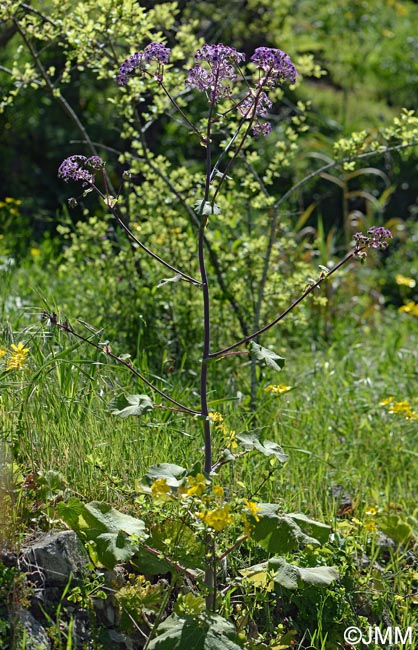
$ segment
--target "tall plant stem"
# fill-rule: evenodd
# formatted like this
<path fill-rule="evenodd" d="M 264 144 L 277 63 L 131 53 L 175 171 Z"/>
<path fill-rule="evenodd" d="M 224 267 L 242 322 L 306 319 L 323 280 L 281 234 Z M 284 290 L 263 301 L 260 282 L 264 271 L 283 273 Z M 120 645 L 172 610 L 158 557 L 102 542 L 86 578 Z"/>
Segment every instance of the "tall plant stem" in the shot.
<path fill-rule="evenodd" d="M 208 361 L 210 353 L 210 301 L 208 279 L 206 268 L 204 251 L 205 245 L 205 229 L 208 219 L 207 215 L 203 215 L 204 206 L 208 200 L 210 187 L 211 165 L 211 146 L 210 141 L 211 119 L 213 108 L 212 102 L 209 112 L 207 124 L 206 170 L 206 180 L 204 201 L 201 208 L 198 247 L 199 266 L 203 298 L 203 347 L 201 364 L 200 387 L 201 412 L 204 417 L 203 425 L 204 433 L 204 450 L 205 454 L 204 471 L 209 474 L 212 467 L 212 452 L 210 422 L 208 416 L 207 385 L 208 371 Z"/>

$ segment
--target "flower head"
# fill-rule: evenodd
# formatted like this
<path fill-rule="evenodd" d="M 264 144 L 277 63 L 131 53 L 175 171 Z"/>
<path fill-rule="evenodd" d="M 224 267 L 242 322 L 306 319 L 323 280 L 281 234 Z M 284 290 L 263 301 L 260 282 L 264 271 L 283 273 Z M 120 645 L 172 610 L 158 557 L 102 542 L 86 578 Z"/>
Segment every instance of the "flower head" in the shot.
<path fill-rule="evenodd" d="M 288 81 L 292 84 L 296 83 L 297 71 L 289 55 L 279 49 L 264 47 L 260 47 L 255 50 L 251 60 L 264 75 L 260 77 L 259 85 L 266 86 L 275 86 L 285 81 Z"/>
<path fill-rule="evenodd" d="M 145 70 L 145 65 L 153 62 L 154 60 L 158 65 L 158 71 L 154 78 L 158 81 L 162 82 L 162 76 L 163 66 L 169 62 L 171 50 L 162 43 L 160 42 L 154 42 L 147 45 L 143 51 L 137 52 L 124 61 L 119 70 L 118 77 L 118 83 L 125 86 L 129 78 L 138 68 L 141 72 Z"/>
<path fill-rule="evenodd" d="M 7 370 L 21 369 L 25 366 L 27 361 L 27 357 L 29 353 L 29 348 L 25 348 L 23 343 L 21 341 L 18 345 L 14 344 L 11 345 L 12 354 L 10 355 L 8 363 Z"/>
<path fill-rule="evenodd" d="M 171 489 L 167 482 L 165 478 L 161 478 L 154 481 L 151 486 L 151 492 L 153 497 L 156 498 L 160 497 L 164 497 L 171 492 Z"/>
<path fill-rule="evenodd" d="M 84 185 L 89 184 L 93 185 L 95 181 L 95 177 L 91 170 L 97 171 L 103 169 L 106 163 L 98 156 L 87 157 L 82 155 L 74 155 L 65 159 L 61 164 L 58 170 L 58 177 L 67 182 L 71 180 L 76 181 L 82 181 Z"/>
<path fill-rule="evenodd" d="M 208 526 L 212 528 L 217 531 L 221 531 L 231 523 L 232 523 L 233 519 L 230 513 L 230 508 L 229 504 L 225 504 L 224 506 L 202 513 L 197 514 L 203 522 Z"/>
<path fill-rule="evenodd" d="M 234 48 L 221 44 L 213 45 L 205 44 L 203 47 L 196 51 L 194 57 L 196 62 L 203 62 L 207 65 L 205 67 L 198 63 L 189 71 L 185 84 L 200 91 L 208 91 L 210 100 L 214 103 L 219 102 L 222 98 L 231 96 L 232 92 L 232 86 L 237 78 L 236 66 L 245 60 L 245 55 L 239 52 Z"/>
<path fill-rule="evenodd" d="M 381 227 L 371 226 L 373 227 L 369 228 L 366 235 L 360 232 L 356 233 L 354 236 L 357 246 L 374 248 L 379 249 L 386 249 L 388 245 L 387 239 L 391 239 L 393 237 L 392 232 L 388 229 Z"/>

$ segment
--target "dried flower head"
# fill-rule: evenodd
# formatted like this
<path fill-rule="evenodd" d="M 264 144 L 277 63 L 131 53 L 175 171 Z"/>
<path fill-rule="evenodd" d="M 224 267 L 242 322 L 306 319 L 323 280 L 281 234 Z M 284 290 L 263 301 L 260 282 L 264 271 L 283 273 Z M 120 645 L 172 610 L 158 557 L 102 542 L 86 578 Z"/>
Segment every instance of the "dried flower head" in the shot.
<path fill-rule="evenodd" d="M 118 75 L 118 83 L 121 85 L 126 85 L 129 77 L 137 70 L 144 72 L 146 64 L 151 64 L 154 60 L 158 65 L 158 70 L 154 77 L 157 81 L 161 82 L 163 78 L 163 66 L 168 63 L 171 55 L 171 50 L 168 48 L 161 42 L 154 42 L 146 46 L 144 50 L 133 54 L 121 65 Z"/>
<path fill-rule="evenodd" d="M 297 71 L 289 55 L 279 49 L 264 47 L 260 47 L 255 50 L 251 60 L 263 74 L 260 77 L 259 84 L 263 86 L 275 86 L 285 81 L 294 84 L 297 76 Z"/>
<path fill-rule="evenodd" d="M 210 101 L 217 103 L 224 97 L 230 97 L 232 93 L 232 87 L 237 78 L 237 66 L 245 60 L 245 55 L 239 52 L 234 48 L 222 44 L 214 45 L 205 44 L 203 47 L 196 51 L 194 57 L 196 62 L 202 62 L 207 66 L 197 63 L 189 72 L 186 81 L 186 85 L 199 90 L 208 92 Z"/>
<path fill-rule="evenodd" d="M 84 185 L 88 184 L 92 185 L 95 181 L 95 177 L 91 170 L 95 171 L 102 170 L 106 163 L 98 156 L 87 157 L 82 155 L 74 155 L 65 159 L 61 164 L 58 170 L 58 177 L 66 182 L 71 180 L 76 181 L 82 181 Z"/>

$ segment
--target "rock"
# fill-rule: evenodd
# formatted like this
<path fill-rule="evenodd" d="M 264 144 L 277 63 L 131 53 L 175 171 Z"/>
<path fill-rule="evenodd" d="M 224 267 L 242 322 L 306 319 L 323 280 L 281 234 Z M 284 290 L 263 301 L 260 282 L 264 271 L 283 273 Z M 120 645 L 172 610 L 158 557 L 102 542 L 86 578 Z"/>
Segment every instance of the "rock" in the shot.
<path fill-rule="evenodd" d="M 15 616 L 14 622 L 15 632 L 15 639 L 22 641 L 25 637 L 25 650 L 50 650 L 52 647 L 51 642 L 44 628 L 34 617 L 28 610 L 20 609 Z"/>
<path fill-rule="evenodd" d="M 136 645 L 135 647 L 133 640 L 128 636 L 126 634 L 120 633 L 114 630 L 108 630 L 107 633 L 109 646 L 104 646 L 117 650 L 137 650 L 135 649 L 141 646 Z"/>
<path fill-rule="evenodd" d="M 67 585 L 71 575 L 76 578 L 82 576 L 89 561 L 88 556 L 81 542 L 73 531 L 61 531 L 44 535 L 23 552 L 20 563 L 21 567 L 28 575 L 33 582 L 45 588 L 58 587 L 63 587 Z"/>

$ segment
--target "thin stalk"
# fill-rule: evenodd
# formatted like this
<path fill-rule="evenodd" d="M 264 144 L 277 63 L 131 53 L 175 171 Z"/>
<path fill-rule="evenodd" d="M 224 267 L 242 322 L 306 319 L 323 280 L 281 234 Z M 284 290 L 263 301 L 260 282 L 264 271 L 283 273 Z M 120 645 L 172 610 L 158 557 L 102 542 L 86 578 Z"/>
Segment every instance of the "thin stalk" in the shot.
<path fill-rule="evenodd" d="M 150 249 L 139 240 L 125 223 L 119 215 L 117 210 L 113 207 L 108 206 L 110 209 L 113 216 L 119 225 L 133 242 L 151 257 L 167 268 L 175 274 L 180 275 L 182 279 L 196 286 L 200 286 L 200 282 L 187 274 L 181 271 L 159 256 Z M 105 199 L 104 195 L 101 197 Z"/>
<path fill-rule="evenodd" d="M 203 347 L 201 363 L 200 384 L 200 398 L 201 414 L 206 417 L 203 422 L 204 436 L 204 471 L 209 475 L 212 465 L 212 448 L 207 393 L 208 366 L 207 362 L 210 354 L 210 301 L 208 279 L 205 261 L 204 249 L 205 241 L 205 229 L 208 219 L 207 215 L 203 215 L 203 206 L 208 202 L 210 187 L 211 165 L 211 118 L 214 105 L 213 99 L 210 105 L 207 123 L 206 140 L 207 144 L 206 151 L 206 170 L 205 193 L 200 212 L 200 223 L 198 245 L 198 254 L 203 300 Z"/>
<path fill-rule="evenodd" d="M 143 375 L 139 371 L 135 369 L 131 362 L 125 360 L 113 353 L 108 346 L 99 344 L 75 331 L 68 322 L 62 323 L 58 321 L 56 315 L 45 312 L 42 317 L 48 321 L 53 325 L 95 348 L 106 355 L 127 368 L 137 377 L 150 388 L 158 394 L 164 399 L 175 405 L 179 411 L 195 415 L 200 415 L 200 412 L 192 409 L 178 402 L 159 389 Z"/>
<path fill-rule="evenodd" d="M 221 357 L 235 348 L 247 343 L 256 338 L 274 326 L 282 320 L 300 303 L 317 288 L 328 278 L 366 247 L 359 247 L 350 252 L 350 253 L 326 274 L 325 273 L 314 283 L 309 286 L 300 297 L 293 302 L 291 304 L 288 308 L 272 321 L 243 339 L 219 351 L 209 354 L 210 359 Z"/>

